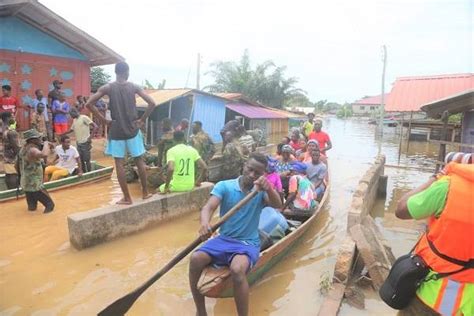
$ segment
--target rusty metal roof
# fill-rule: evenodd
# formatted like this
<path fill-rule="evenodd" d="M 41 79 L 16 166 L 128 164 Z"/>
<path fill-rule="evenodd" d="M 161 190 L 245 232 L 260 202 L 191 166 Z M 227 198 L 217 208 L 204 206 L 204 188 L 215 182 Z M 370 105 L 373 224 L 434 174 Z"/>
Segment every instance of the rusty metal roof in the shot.
<path fill-rule="evenodd" d="M 397 78 L 387 99 L 385 111 L 420 111 L 422 106 L 428 103 L 448 97 L 465 91 L 470 89 L 474 89 L 474 74 L 469 73 L 465 74 L 457 74 L 428 76 L 406 77 Z"/>
<path fill-rule="evenodd" d="M 157 106 L 161 104 L 166 103 L 172 100 L 183 96 L 193 91 L 193 89 L 162 89 L 158 90 L 144 90 L 155 102 Z M 136 101 L 137 107 L 144 107 L 149 106 L 141 97 L 137 96 Z"/>
<path fill-rule="evenodd" d="M 440 118 L 444 111 L 448 111 L 450 114 L 454 114 L 472 110 L 474 109 L 474 88 L 455 95 L 423 105 L 421 108 L 422 111 L 426 112 L 429 117 L 436 118 Z"/>
<path fill-rule="evenodd" d="M 236 112 L 248 118 L 253 119 L 283 119 L 288 118 L 288 116 L 269 109 L 264 107 L 255 106 L 247 104 L 241 103 L 236 103 L 234 104 L 227 104 L 226 107 L 231 110 Z"/>

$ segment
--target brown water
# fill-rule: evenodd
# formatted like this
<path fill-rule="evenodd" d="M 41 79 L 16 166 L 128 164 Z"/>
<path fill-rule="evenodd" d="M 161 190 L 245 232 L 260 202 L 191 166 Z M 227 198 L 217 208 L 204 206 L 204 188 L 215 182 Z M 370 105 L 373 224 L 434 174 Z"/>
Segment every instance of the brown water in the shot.
<path fill-rule="evenodd" d="M 76 250 L 69 245 L 66 218 L 68 214 L 112 204 L 120 198 L 120 190 L 114 176 L 109 180 L 51 193 L 57 205 L 53 213 L 46 215 L 39 212 L 27 212 L 25 200 L 0 204 L 0 315 L 93 315 L 117 298 L 138 286 L 196 237 L 196 232 L 199 225 L 198 214 L 191 214 L 160 225 L 147 231 L 81 251 Z M 338 244 L 345 235 L 346 221 L 346 210 L 357 182 L 373 160 L 378 151 L 373 129 L 366 121 L 342 120 L 328 117 L 325 121 L 325 128 L 331 135 L 335 148 L 329 152 L 331 179 L 331 189 L 329 203 L 294 251 L 261 279 L 251 290 L 250 315 L 312 315 L 316 313 L 322 300 L 319 288 L 320 279 L 333 270 Z M 130 310 L 129 315 L 194 315 L 194 307 L 188 286 L 187 273 L 188 260 L 186 258 L 146 292 Z M 419 183 L 425 175 L 417 171 L 386 168 L 390 177 L 387 204 L 380 202 L 383 208 L 390 206 L 402 192 Z M 401 162 L 415 167 L 420 164 L 411 157 L 424 157 L 423 163 L 429 166 L 436 149 L 424 143 L 411 143 L 408 158 L 403 152 Z M 387 164 L 396 164 L 398 159 L 398 137 L 392 130 L 385 134 L 382 150 L 387 156 Z M 207 299 L 208 311 L 215 315 L 235 315 L 233 299 Z M 135 199 L 140 195 L 138 184 L 132 184 L 131 189 Z"/>

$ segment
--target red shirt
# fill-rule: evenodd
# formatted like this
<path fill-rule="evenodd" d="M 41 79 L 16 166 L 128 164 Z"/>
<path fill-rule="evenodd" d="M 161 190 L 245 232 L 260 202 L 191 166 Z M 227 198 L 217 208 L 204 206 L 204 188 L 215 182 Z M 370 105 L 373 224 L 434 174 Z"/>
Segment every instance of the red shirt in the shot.
<path fill-rule="evenodd" d="M 309 134 L 308 138 L 311 139 L 313 139 L 317 141 L 319 145 L 320 150 L 324 149 L 326 146 L 327 142 L 331 141 L 330 140 L 329 135 L 326 133 L 322 131 L 318 132 L 313 131 Z"/>
<path fill-rule="evenodd" d="M 0 112 L 9 112 L 13 114 L 15 114 L 18 104 L 18 102 L 16 98 L 12 96 L 8 97 L 6 97 L 2 96 L 0 99 Z"/>
<path fill-rule="evenodd" d="M 296 142 L 290 141 L 289 145 L 293 148 L 294 151 L 300 150 L 301 148 L 301 147 L 299 143 L 300 142 Z"/>

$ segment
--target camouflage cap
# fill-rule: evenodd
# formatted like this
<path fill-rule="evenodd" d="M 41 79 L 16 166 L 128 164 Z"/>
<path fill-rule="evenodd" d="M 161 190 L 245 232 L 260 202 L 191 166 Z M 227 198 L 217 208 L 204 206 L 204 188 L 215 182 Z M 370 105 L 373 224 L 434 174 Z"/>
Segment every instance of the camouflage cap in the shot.
<path fill-rule="evenodd" d="M 42 136 L 41 132 L 40 134 L 36 129 L 31 129 L 29 130 L 28 130 L 23 133 L 23 137 L 25 140 L 25 141 L 30 139 L 37 138 L 41 138 Z"/>

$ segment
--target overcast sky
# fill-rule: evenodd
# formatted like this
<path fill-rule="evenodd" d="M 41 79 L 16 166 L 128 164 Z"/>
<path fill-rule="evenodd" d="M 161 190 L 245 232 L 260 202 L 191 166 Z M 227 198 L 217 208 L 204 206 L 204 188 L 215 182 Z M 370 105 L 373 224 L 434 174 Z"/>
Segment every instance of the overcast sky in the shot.
<path fill-rule="evenodd" d="M 203 59 L 201 87 L 212 82 L 212 78 L 205 74 L 212 62 L 218 60 L 238 60 L 246 48 L 254 64 L 271 58 L 276 64 L 288 66 L 287 75 L 300 78 L 299 87 L 307 91 L 311 101 L 325 99 L 338 102 L 353 101 L 365 95 L 375 95 L 381 92 L 381 46 L 386 43 L 388 50 L 387 80 L 386 91 L 390 89 L 396 77 L 405 76 L 472 72 L 473 36 L 473 11 L 472 0 L 359 0 L 355 1 L 241 0 L 237 1 L 215 0 L 186 1 L 182 0 L 136 0 L 130 1 L 94 0 L 69 1 L 59 0 L 39 0 L 43 4 L 125 57 L 131 68 L 131 80 L 141 84 L 145 78 L 155 84 L 163 79 L 167 80 L 166 88 L 196 87 L 196 56 L 199 51 Z"/>

